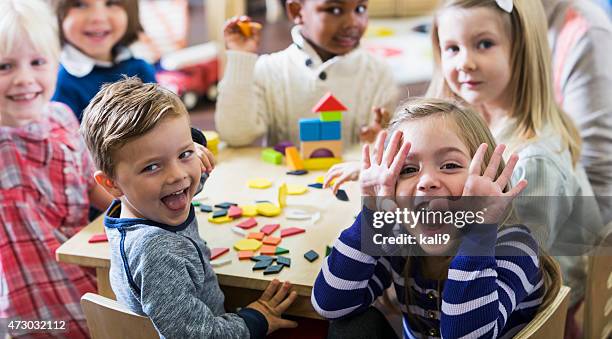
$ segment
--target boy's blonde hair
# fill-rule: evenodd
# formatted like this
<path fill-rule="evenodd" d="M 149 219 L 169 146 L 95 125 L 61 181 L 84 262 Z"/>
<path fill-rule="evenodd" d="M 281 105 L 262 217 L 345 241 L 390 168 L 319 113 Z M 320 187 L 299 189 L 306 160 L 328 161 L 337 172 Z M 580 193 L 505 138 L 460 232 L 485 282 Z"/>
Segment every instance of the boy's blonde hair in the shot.
<path fill-rule="evenodd" d="M 441 68 L 441 58 L 440 43 L 438 35 L 438 14 L 449 8 L 459 8 L 466 9 L 478 7 L 490 8 L 507 17 L 511 34 L 511 47 L 510 51 L 511 77 L 508 89 L 509 95 L 513 100 L 511 110 L 511 117 L 516 119 L 515 134 L 516 141 L 520 142 L 535 139 L 545 126 L 550 125 L 561 137 L 564 148 L 568 148 L 574 165 L 579 160 L 581 143 L 579 132 L 571 120 L 554 101 L 551 70 L 551 55 L 547 38 L 547 20 L 541 2 L 536 0 L 513 0 L 514 7 L 511 13 L 504 12 L 497 4 L 495 0 L 447 0 L 442 3 L 434 20 L 431 36 L 434 54 L 434 75 L 426 96 L 436 97 L 462 99 L 452 92 L 445 80 Z"/>
<path fill-rule="evenodd" d="M 44 0 L 1 0 L 0 5 L 0 55 L 6 55 L 12 52 L 22 40 L 27 39 L 39 53 L 51 57 L 55 60 L 59 60 L 60 46 L 58 36 L 58 29 L 56 20 L 50 7 Z"/>
<path fill-rule="evenodd" d="M 105 84 L 91 101 L 84 111 L 81 127 L 81 133 L 98 169 L 102 171 L 111 178 L 115 177 L 115 169 L 114 152 L 130 141 L 149 132 L 162 120 L 169 117 L 188 116 L 186 109 L 179 98 L 172 92 L 154 83 L 145 84 L 135 76 L 110 84 Z"/>
<path fill-rule="evenodd" d="M 398 107 L 389 126 L 389 135 L 400 127 L 403 123 L 428 118 L 439 117 L 453 123 L 456 134 L 463 142 L 468 149 L 470 157 L 473 157 L 482 142 L 488 144 L 481 169 L 483 173 L 493 154 L 496 143 L 486 123 L 480 115 L 471 109 L 462 107 L 458 104 L 441 99 L 427 98 L 417 98 L 405 102 Z M 552 302 L 558 293 L 561 284 L 560 269 L 558 264 L 541 249 L 539 258 L 541 263 L 540 267 L 544 277 L 545 293 L 540 309 L 544 308 Z M 418 256 L 407 256 L 403 273 L 405 284 L 405 305 L 410 305 L 414 303 L 414 298 L 412 290 L 408 285 L 415 260 L 420 260 Z M 503 219 L 502 226 L 516 222 L 512 207 Z M 419 329 L 421 332 L 425 328 L 407 306 L 410 323 L 424 327 Z M 506 165 L 502 161 L 497 171 L 496 178 L 500 175 Z M 510 187 L 508 185 L 503 191 L 507 191 Z"/>

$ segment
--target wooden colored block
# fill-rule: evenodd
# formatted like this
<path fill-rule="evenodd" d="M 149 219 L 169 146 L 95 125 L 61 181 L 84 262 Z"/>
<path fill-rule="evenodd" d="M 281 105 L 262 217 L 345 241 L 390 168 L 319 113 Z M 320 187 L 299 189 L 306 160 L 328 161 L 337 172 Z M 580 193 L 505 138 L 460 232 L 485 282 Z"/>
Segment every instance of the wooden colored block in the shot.
<path fill-rule="evenodd" d="M 326 247 L 326 252 L 325 256 L 327 256 L 331 253 L 332 249 L 332 246 L 331 248 L 328 244 Z"/>
<path fill-rule="evenodd" d="M 227 216 L 224 216 L 215 218 L 213 217 L 213 213 L 209 213 L 208 220 L 208 221 L 212 223 L 219 224 L 225 223 L 233 221 L 233 219 Z"/>
<path fill-rule="evenodd" d="M 261 232 L 252 232 L 254 233 L 249 233 L 247 237 L 249 239 L 255 239 L 260 241 L 265 238 L 265 234 Z"/>
<path fill-rule="evenodd" d="M 342 119 L 342 111 L 327 111 L 325 112 L 321 112 L 320 115 L 320 120 L 324 122 L 337 121 L 341 121 Z"/>
<path fill-rule="evenodd" d="M 247 217 L 253 217 L 258 215 L 257 211 L 257 207 L 254 205 L 243 205 L 245 206 L 240 206 L 242 210 L 242 216 Z"/>
<path fill-rule="evenodd" d="M 263 255 L 257 255 L 259 256 L 254 256 L 250 258 L 253 261 L 267 261 L 269 260 L 274 261 L 275 258 L 271 256 Z"/>
<path fill-rule="evenodd" d="M 307 187 L 303 185 L 293 184 L 288 184 L 287 187 L 287 194 L 292 195 L 301 195 L 307 192 L 308 191 Z"/>
<path fill-rule="evenodd" d="M 232 262 L 232 259 L 228 257 L 228 258 L 219 259 L 215 260 L 212 260 L 210 263 L 212 267 L 219 267 L 228 264 Z"/>
<path fill-rule="evenodd" d="M 312 111 L 314 113 L 330 111 L 346 111 L 349 109 L 341 103 L 337 98 L 335 98 L 331 92 L 325 94 L 313 108 Z"/>
<path fill-rule="evenodd" d="M 215 204 L 214 207 L 219 208 L 225 209 L 229 209 L 232 206 L 237 206 L 237 204 L 236 203 L 228 202 L 222 202 L 224 203 Z"/>
<path fill-rule="evenodd" d="M 325 176 L 317 176 L 315 180 L 316 183 L 324 184 L 325 178 Z M 330 186 L 333 186 L 335 184 L 336 180 L 337 179 L 332 179 L 330 183 Z"/>
<path fill-rule="evenodd" d="M 272 217 L 276 216 L 280 214 L 282 210 L 280 207 L 268 202 L 263 202 L 265 203 L 260 203 L 256 204 L 258 213 L 263 216 Z"/>
<path fill-rule="evenodd" d="M 231 228 L 234 233 L 241 236 L 246 236 L 247 232 L 247 231 L 243 229 L 236 226 L 235 226 Z"/>
<path fill-rule="evenodd" d="M 284 266 L 282 265 L 270 265 L 263 273 L 264 275 L 275 274 L 280 273 Z"/>
<path fill-rule="evenodd" d="M 227 215 L 232 218 L 240 218 L 242 215 L 242 210 L 240 207 L 236 206 L 231 206 L 228 210 Z"/>
<path fill-rule="evenodd" d="M 211 256 L 210 260 L 213 260 L 226 253 L 229 252 L 229 248 L 215 248 L 211 249 Z"/>
<path fill-rule="evenodd" d="M 236 226 L 243 229 L 250 229 L 254 227 L 258 224 L 255 218 L 250 218 L 248 219 L 243 221 L 237 224 Z"/>
<path fill-rule="evenodd" d="M 273 262 L 273 260 L 270 260 L 266 261 L 259 261 L 254 265 L 252 269 L 253 271 L 258 270 L 263 270 L 268 268 Z"/>
<path fill-rule="evenodd" d="M 342 189 L 338 189 L 337 193 L 336 191 L 336 196 L 338 200 L 345 201 L 349 201 L 349 199 L 347 193 Z"/>
<path fill-rule="evenodd" d="M 315 251 L 311 250 L 304 254 L 304 258 L 305 258 L 310 262 L 312 262 L 316 260 L 319 256 Z"/>
<path fill-rule="evenodd" d="M 201 204 L 199 207 L 201 212 L 209 213 L 213 211 L 213 208 L 209 205 Z"/>
<path fill-rule="evenodd" d="M 290 146 L 292 147 L 287 147 L 285 151 L 286 156 L 286 160 L 288 168 L 292 170 L 303 170 L 304 166 L 303 161 L 299 154 L 297 150 L 294 146 Z"/>
<path fill-rule="evenodd" d="M 271 148 L 267 148 L 262 151 L 261 156 L 262 160 L 265 162 L 272 164 L 278 165 L 282 163 L 283 156 L 284 155 L 279 152 L 278 152 Z"/>
<path fill-rule="evenodd" d="M 321 140 L 321 121 L 318 119 L 300 119 L 299 121 L 300 137 L 300 141 L 312 141 Z"/>
<path fill-rule="evenodd" d="M 274 255 L 276 251 L 276 246 L 272 245 L 265 245 L 261 247 L 260 252 L 261 254 L 266 255 Z"/>
<path fill-rule="evenodd" d="M 199 201 L 192 201 L 192 205 L 195 207 L 199 207 L 201 204 L 201 202 Z"/>
<path fill-rule="evenodd" d="M 287 219 L 294 220 L 306 220 L 311 218 L 312 216 L 311 214 L 305 211 L 296 209 L 291 209 L 286 211 L 285 216 Z"/>
<path fill-rule="evenodd" d="M 245 260 L 249 259 L 254 255 L 254 251 L 240 251 L 239 250 L 238 255 L 239 260 Z"/>
<path fill-rule="evenodd" d="M 288 187 L 286 183 L 284 183 L 279 187 L 278 198 L 278 203 L 281 208 L 284 208 L 286 205 L 286 198 L 288 194 Z"/>
<path fill-rule="evenodd" d="M 217 155 L 218 153 L 218 145 L 220 141 L 219 134 L 214 131 L 210 131 L 206 130 L 208 131 L 202 131 L 206 138 L 207 144 L 207 149 L 208 149 L 214 154 L 212 155 Z"/>
<path fill-rule="evenodd" d="M 291 259 L 287 257 L 282 256 L 278 256 L 276 259 L 277 263 L 280 265 L 281 265 L 289 267 L 291 266 Z"/>
<path fill-rule="evenodd" d="M 274 150 L 282 154 L 283 155 L 285 155 L 285 150 L 287 147 L 294 146 L 292 142 L 290 141 L 283 141 L 274 146 Z"/>
<path fill-rule="evenodd" d="M 289 253 L 289 250 L 281 247 L 277 247 L 275 253 L 273 254 L 278 255 Z"/>
<path fill-rule="evenodd" d="M 236 23 L 241 32 L 244 36 L 248 38 L 252 36 L 254 27 L 256 29 L 261 29 L 261 24 L 257 23 L 258 22 L 244 21 L 240 21 Z"/>
<path fill-rule="evenodd" d="M 250 180 L 247 183 L 249 188 L 260 189 L 264 189 L 268 188 L 272 186 L 272 182 L 264 178 L 258 178 Z"/>
<path fill-rule="evenodd" d="M 343 144 L 341 140 L 319 140 L 317 141 L 305 141 L 301 142 L 300 147 L 300 152 L 302 159 L 309 159 L 315 151 L 320 150 L 329 150 L 332 154 L 333 157 L 342 158 Z"/>
<path fill-rule="evenodd" d="M 239 251 L 255 251 L 259 249 L 262 245 L 263 244 L 259 241 L 254 239 L 244 239 L 240 240 L 234 244 L 234 248 Z"/>
<path fill-rule="evenodd" d="M 308 170 L 327 170 L 332 166 L 341 162 L 343 160 L 340 158 L 310 158 L 312 159 L 308 159 L 304 160 L 304 168 Z"/>
<path fill-rule="evenodd" d="M 298 234 L 306 232 L 305 231 L 305 229 L 303 229 L 296 227 L 291 227 L 289 228 L 288 228 L 281 230 L 281 238 L 282 238 Z"/>
<path fill-rule="evenodd" d="M 314 184 L 310 184 L 307 186 L 318 189 L 322 189 L 323 188 L 323 184 L 321 183 L 312 183 Z"/>
<path fill-rule="evenodd" d="M 263 239 L 263 243 L 267 245 L 274 245 L 274 246 L 278 245 L 281 241 L 282 239 L 277 237 L 267 236 L 264 238 Z M 263 234 L 262 232 L 261 234 Z"/>
<path fill-rule="evenodd" d="M 270 235 L 280 227 L 280 224 L 269 224 L 267 225 L 266 225 L 260 229 L 260 232 L 264 233 L 266 235 Z"/>
<path fill-rule="evenodd" d="M 292 171 L 289 171 L 285 173 L 288 175 L 294 175 L 299 176 L 303 175 L 308 174 L 308 171 L 304 170 L 296 170 Z"/>
<path fill-rule="evenodd" d="M 321 135 L 319 140 L 342 140 L 341 127 L 341 121 L 331 121 L 329 122 L 321 122 Z"/>
<path fill-rule="evenodd" d="M 107 236 L 105 233 L 100 233 L 102 234 L 95 234 L 90 237 L 88 241 L 88 243 L 93 243 L 106 242 L 108 241 Z"/>
<path fill-rule="evenodd" d="M 228 214 L 228 210 L 226 209 L 220 209 L 213 212 L 212 215 L 213 218 L 217 218 L 225 216 Z"/>

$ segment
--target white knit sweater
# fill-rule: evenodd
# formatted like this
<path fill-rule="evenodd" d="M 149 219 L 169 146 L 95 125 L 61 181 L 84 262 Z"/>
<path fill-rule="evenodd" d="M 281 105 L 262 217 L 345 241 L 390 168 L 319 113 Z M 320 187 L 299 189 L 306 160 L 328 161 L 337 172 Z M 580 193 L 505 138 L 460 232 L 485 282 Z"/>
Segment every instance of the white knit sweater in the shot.
<path fill-rule="evenodd" d="M 216 127 L 222 139 L 232 146 L 241 146 L 248 145 L 266 133 L 268 145 L 273 145 L 280 141 L 289 140 L 299 146 L 299 119 L 319 117 L 310 110 L 326 92 L 332 92 L 349 110 L 343 114 L 342 129 L 342 136 L 345 145 L 357 143 L 360 127 L 371 123 L 373 119 L 372 107 L 384 107 L 393 112 L 397 96 L 397 88 L 393 80 L 392 72 L 386 64 L 363 49 L 358 48 L 346 55 L 338 56 L 323 62 L 309 43 L 305 41 L 300 32 L 301 26 L 296 26 L 292 31 L 293 44 L 283 51 L 259 57 L 255 54 L 235 51 L 227 51 L 227 64 L 224 77 L 220 84 L 215 116 Z"/>

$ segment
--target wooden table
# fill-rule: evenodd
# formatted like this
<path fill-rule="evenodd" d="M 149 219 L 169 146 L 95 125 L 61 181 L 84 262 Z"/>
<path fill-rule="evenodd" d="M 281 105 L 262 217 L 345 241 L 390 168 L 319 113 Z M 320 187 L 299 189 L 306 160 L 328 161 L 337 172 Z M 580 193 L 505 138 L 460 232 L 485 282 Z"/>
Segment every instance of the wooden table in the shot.
<path fill-rule="evenodd" d="M 291 268 L 284 268 L 280 274 L 264 276 L 262 271 L 252 271 L 253 261 L 239 261 L 232 245 L 242 238 L 231 231 L 231 227 L 244 219 L 224 224 L 212 224 L 207 221 L 207 215 L 197 209 L 200 236 L 207 241 L 209 247 L 230 247 L 231 251 L 220 258 L 231 257 L 233 263 L 215 268 L 219 282 L 226 295 L 226 307 L 229 311 L 246 305 L 250 302 L 256 300 L 271 280 L 275 278 L 291 281 L 299 297 L 287 313 L 294 315 L 313 318 L 319 317 L 314 311 L 310 302 L 310 296 L 314 282 L 325 256 L 326 246 L 332 244 L 342 230 L 351 225 L 359 210 L 361 197 L 356 183 L 349 183 L 345 188 L 351 201 L 345 202 L 337 200 L 330 191 L 310 188 L 306 194 L 297 196 L 288 196 L 287 201 L 288 205 L 280 216 L 272 218 L 256 216 L 259 225 L 251 231 L 255 231 L 265 224 L 280 223 L 282 228 L 294 226 L 307 229 L 305 233 L 285 238 L 281 241 L 280 246 L 291 251 L 285 255 L 292 259 Z M 261 149 L 257 148 L 223 149 L 219 156 L 218 165 L 206 183 L 204 191 L 195 198 L 209 205 L 229 201 L 243 205 L 252 204 L 257 200 L 268 200 L 277 203 L 278 188 L 282 182 L 307 185 L 314 182 L 315 178 L 326 173 L 322 171 L 315 171 L 303 176 L 286 175 L 287 168 L 283 165 L 271 165 L 260 160 Z M 98 293 L 111 298 L 115 298 L 109 284 L 110 253 L 108 243 L 89 244 L 88 239 L 94 234 L 103 232 L 102 220 L 100 218 L 90 224 L 58 248 L 56 255 L 58 261 L 96 268 L 98 280 Z M 310 221 L 288 220 L 283 216 L 290 207 L 313 212 L 321 212 L 321 220 L 310 226 Z M 273 187 L 262 190 L 247 188 L 247 181 L 256 177 L 265 177 L 273 182 Z M 319 255 L 318 259 L 311 264 L 302 255 L 313 248 Z M 345 160 L 358 159 L 359 151 L 355 149 L 345 156 Z M 278 230 L 272 235 L 279 236 Z"/>

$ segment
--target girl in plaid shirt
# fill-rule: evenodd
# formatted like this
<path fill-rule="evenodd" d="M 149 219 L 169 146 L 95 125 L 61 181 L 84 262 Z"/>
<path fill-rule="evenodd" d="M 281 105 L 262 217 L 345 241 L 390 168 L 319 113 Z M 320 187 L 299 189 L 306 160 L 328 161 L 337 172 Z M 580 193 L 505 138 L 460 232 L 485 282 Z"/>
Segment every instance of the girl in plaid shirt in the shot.
<path fill-rule="evenodd" d="M 88 209 L 91 204 L 100 209 L 105 209 L 112 199 L 94 182 L 92 161 L 78 132 L 78 123 L 68 106 L 50 101 L 55 88 L 58 67 L 59 47 L 56 18 L 42 0 L 5 0 L 0 3 L 0 90 L 0 232 L 0 317 L 10 320 L 39 320 L 64 321 L 64 331 L 29 333 L 25 331 L 9 332 L 11 336 L 45 337 L 52 336 L 79 338 L 88 336 L 85 319 L 79 304 L 81 294 L 97 291 L 94 276 L 78 267 L 58 263 L 55 259 L 55 250 L 66 240 L 87 224 Z"/>

